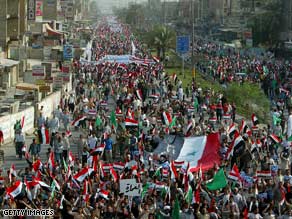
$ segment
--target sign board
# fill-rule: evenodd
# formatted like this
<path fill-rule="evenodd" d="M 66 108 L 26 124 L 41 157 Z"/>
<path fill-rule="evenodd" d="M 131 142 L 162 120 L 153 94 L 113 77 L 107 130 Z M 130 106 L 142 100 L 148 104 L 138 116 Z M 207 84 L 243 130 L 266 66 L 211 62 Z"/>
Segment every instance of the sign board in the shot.
<path fill-rule="evenodd" d="M 45 83 L 53 83 L 53 77 L 46 77 L 45 79 Z"/>
<path fill-rule="evenodd" d="M 35 15 L 36 9 L 35 0 L 28 0 L 27 5 L 27 20 L 32 21 L 36 20 L 35 19 Z"/>
<path fill-rule="evenodd" d="M 53 83 L 55 87 L 60 88 L 62 87 L 63 83 L 63 78 L 59 76 L 57 76 L 53 78 Z"/>
<path fill-rule="evenodd" d="M 37 79 L 35 82 L 36 85 L 44 86 L 46 84 L 45 80 L 41 79 Z"/>
<path fill-rule="evenodd" d="M 43 19 L 43 0 L 36 0 L 35 3 L 36 7 L 35 16 L 35 20 L 38 21 L 42 21 Z"/>
<path fill-rule="evenodd" d="M 70 82 L 70 74 L 66 73 L 61 73 L 61 77 L 63 78 L 63 82 Z"/>
<path fill-rule="evenodd" d="M 32 66 L 32 76 L 45 76 L 45 66 L 39 65 L 36 65 Z"/>
<path fill-rule="evenodd" d="M 70 67 L 68 66 L 62 66 L 62 72 L 65 73 L 69 73 L 70 69 Z"/>
<path fill-rule="evenodd" d="M 190 46 L 190 37 L 188 36 L 177 36 L 176 41 L 176 52 L 180 54 L 184 54 L 188 52 L 189 52 Z"/>
<path fill-rule="evenodd" d="M 42 92 L 51 92 L 52 90 L 51 91 L 51 86 L 47 85 L 43 85 L 45 86 L 39 86 L 39 91 Z"/>
<path fill-rule="evenodd" d="M 63 57 L 65 60 L 69 60 L 73 58 L 73 46 L 71 45 L 64 45 L 63 48 Z"/>
<path fill-rule="evenodd" d="M 51 56 L 52 48 L 49 46 L 44 46 L 43 51 L 44 60 L 51 60 Z"/>
<path fill-rule="evenodd" d="M 124 195 L 131 196 L 141 196 L 142 190 L 142 183 L 137 183 L 135 179 L 122 179 L 124 180 L 120 180 L 120 193 L 124 193 Z"/>
<path fill-rule="evenodd" d="M 74 17 L 74 5 L 72 0 L 68 2 L 66 8 L 65 15 L 67 19 L 73 19 Z"/>

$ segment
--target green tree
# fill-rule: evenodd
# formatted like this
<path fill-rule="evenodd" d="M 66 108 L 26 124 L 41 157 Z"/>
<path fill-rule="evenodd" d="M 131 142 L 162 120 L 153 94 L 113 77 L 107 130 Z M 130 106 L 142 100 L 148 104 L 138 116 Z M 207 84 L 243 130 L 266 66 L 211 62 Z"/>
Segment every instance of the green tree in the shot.
<path fill-rule="evenodd" d="M 175 47 L 175 37 L 176 35 L 174 31 L 170 28 L 166 26 L 158 25 L 157 25 L 150 31 L 144 35 L 143 39 L 146 44 L 150 47 L 155 48 L 157 51 L 157 56 L 162 60 L 164 60 L 167 50 Z"/>
<path fill-rule="evenodd" d="M 281 21 L 283 2 L 280 0 L 268 0 L 262 8 L 261 11 L 256 14 L 250 19 L 249 23 L 249 27 L 253 28 L 252 29 L 253 37 L 253 41 L 255 45 L 262 44 L 275 45 L 278 41 L 279 27 L 281 23 Z"/>

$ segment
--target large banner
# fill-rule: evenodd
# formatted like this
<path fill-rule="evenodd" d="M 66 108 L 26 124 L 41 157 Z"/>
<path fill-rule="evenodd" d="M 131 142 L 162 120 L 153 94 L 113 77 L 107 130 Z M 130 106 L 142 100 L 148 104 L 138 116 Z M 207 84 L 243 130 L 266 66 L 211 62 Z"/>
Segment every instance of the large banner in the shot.
<path fill-rule="evenodd" d="M 36 0 L 35 2 L 36 6 L 35 19 L 35 20 L 40 22 L 41 21 L 43 20 L 43 0 Z"/>

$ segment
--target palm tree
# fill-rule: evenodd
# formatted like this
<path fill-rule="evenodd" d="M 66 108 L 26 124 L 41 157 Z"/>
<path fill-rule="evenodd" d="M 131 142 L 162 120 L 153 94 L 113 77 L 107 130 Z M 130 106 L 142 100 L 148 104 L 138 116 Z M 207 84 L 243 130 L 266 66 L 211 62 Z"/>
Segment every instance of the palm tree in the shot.
<path fill-rule="evenodd" d="M 175 47 L 175 32 L 171 29 L 169 27 L 163 26 L 155 26 L 153 30 L 147 33 L 145 42 L 150 46 L 156 48 L 157 52 L 157 56 L 162 60 L 164 60 L 166 55 L 166 52 L 167 50 Z"/>

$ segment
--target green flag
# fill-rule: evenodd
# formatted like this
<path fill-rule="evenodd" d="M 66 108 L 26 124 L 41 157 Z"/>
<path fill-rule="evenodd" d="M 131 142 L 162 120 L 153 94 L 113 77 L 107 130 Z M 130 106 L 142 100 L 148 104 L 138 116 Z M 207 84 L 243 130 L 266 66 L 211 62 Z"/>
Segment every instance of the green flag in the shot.
<path fill-rule="evenodd" d="M 161 197 L 164 199 L 168 191 L 168 188 L 167 187 L 163 187 L 162 191 L 161 192 Z"/>
<path fill-rule="evenodd" d="M 100 117 L 98 115 L 95 122 L 95 126 L 98 127 L 100 127 L 102 123 L 102 121 Z"/>
<path fill-rule="evenodd" d="M 198 101 L 197 97 L 195 97 L 194 100 L 194 108 L 197 109 L 198 109 L 199 104 Z"/>
<path fill-rule="evenodd" d="M 113 127 L 117 127 L 117 125 L 116 116 L 114 111 L 112 111 L 110 118 L 110 120 L 112 124 L 113 125 L 115 126 Z"/>
<path fill-rule="evenodd" d="M 157 168 L 157 169 L 153 176 L 155 176 L 160 177 L 161 175 L 161 170 L 160 172 L 161 167 Z"/>
<path fill-rule="evenodd" d="M 51 197 L 53 200 L 54 196 L 55 191 L 56 187 L 54 179 L 51 185 Z"/>
<path fill-rule="evenodd" d="M 280 124 L 281 120 L 281 119 L 275 115 L 273 115 L 273 125 L 275 125 L 276 126 L 279 121 Z"/>
<path fill-rule="evenodd" d="M 143 186 L 141 195 L 142 199 L 144 198 L 147 193 L 150 186 L 150 182 L 149 184 L 148 182 Z"/>
<path fill-rule="evenodd" d="M 290 142 L 292 141 L 292 135 L 286 140 Z"/>
<path fill-rule="evenodd" d="M 63 156 L 63 163 L 65 171 L 66 172 L 68 172 L 68 166 Z"/>
<path fill-rule="evenodd" d="M 178 219 L 181 217 L 179 216 L 180 208 L 179 203 L 177 198 L 176 196 L 174 207 L 172 211 L 171 218 L 174 219 Z"/>
<path fill-rule="evenodd" d="M 192 202 L 193 198 L 193 194 L 192 187 L 189 185 L 187 193 L 186 192 L 185 198 L 186 202 L 190 205 Z"/>
<path fill-rule="evenodd" d="M 223 169 L 220 169 L 216 174 L 213 179 L 213 181 L 207 184 L 206 183 L 206 187 L 210 190 L 216 190 L 221 189 L 225 187 L 226 187 L 227 183 L 227 182 Z"/>
<path fill-rule="evenodd" d="M 176 126 L 176 115 L 172 120 L 172 121 L 169 127 L 171 128 L 175 126 Z"/>

